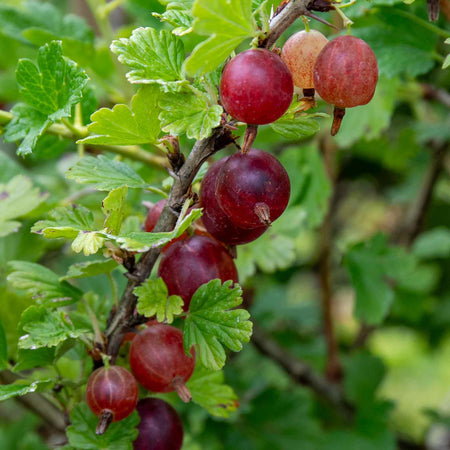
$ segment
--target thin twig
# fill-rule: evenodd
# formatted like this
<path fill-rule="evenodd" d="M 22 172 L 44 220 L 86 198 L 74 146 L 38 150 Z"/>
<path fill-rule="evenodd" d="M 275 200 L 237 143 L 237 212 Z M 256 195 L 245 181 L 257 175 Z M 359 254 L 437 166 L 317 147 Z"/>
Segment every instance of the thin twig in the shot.
<path fill-rule="evenodd" d="M 342 390 L 338 385 L 331 383 L 306 363 L 296 358 L 283 348 L 262 330 L 254 324 L 252 338 L 252 343 L 257 349 L 262 354 L 270 359 L 282 368 L 289 377 L 296 383 L 308 387 L 318 395 L 332 405 L 348 422 L 354 421 L 356 408 L 346 399 Z M 425 446 L 421 443 L 417 443 L 402 435 L 397 437 L 397 446 L 399 450 L 425 450 Z"/>
<path fill-rule="evenodd" d="M 19 397 L 15 397 L 15 400 L 21 403 L 26 408 L 30 410 L 42 418 L 49 427 L 58 432 L 62 432 L 66 429 L 66 424 L 63 413 L 57 407 L 41 394 L 37 393 L 32 393 Z M 19 376 L 8 370 L 0 371 L 0 381 L 5 384 L 10 384 L 21 379 Z"/>

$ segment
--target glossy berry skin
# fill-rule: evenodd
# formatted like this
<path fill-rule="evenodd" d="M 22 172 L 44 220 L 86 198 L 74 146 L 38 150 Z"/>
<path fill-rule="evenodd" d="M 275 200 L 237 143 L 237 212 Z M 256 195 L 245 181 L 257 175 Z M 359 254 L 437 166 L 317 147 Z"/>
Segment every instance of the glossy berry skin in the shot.
<path fill-rule="evenodd" d="M 229 158 L 219 172 L 216 187 L 216 195 L 222 209 L 236 226 L 244 228 L 255 228 L 263 224 L 268 225 L 279 217 L 285 209 L 288 203 L 290 195 L 290 182 L 287 172 L 278 160 L 272 155 L 259 149 L 252 149 L 247 153 L 237 152 Z"/>
<path fill-rule="evenodd" d="M 233 118 L 251 125 L 260 125 L 273 122 L 283 115 L 290 105 L 293 95 L 293 83 L 291 74 L 286 65 L 278 55 L 265 49 L 252 49 L 240 53 L 226 65 L 222 74 L 220 85 L 220 98 L 224 108 Z"/>
<path fill-rule="evenodd" d="M 170 392 L 177 390 L 177 383 L 184 384 L 189 379 L 193 372 L 195 365 L 195 356 L 191 357 L 186 354 L 183 345 L 183 336 L 180 330 L 172 326 L 164 324 L 156 323 L 149 326 L 137 334 L 131 344 L 129 356 L 131 371 L 139 383 L 148 390 L 161 393 Z"/>
<path fill-rule="evenodd" d="M 145 231 L 148 232 L 154 231 L 153 230 L 158 220 L 165 205 L 166 201 L 167 200 L 163 199 L 154 204 L 149 210 L 146 218 L 145 225 Z"/>
<path fill-rule="evenodd" d="M 169 403 L 157 398 L 147 398 L 139 401 L 137 408 L 140 418 L 140 422 L 138 426 L 139 433 L 137 438 L 133 443 L 133 450 L 180 450 L 182 447 L 184 431 L 181 420 L 175 409 Z"/>
<path fill-rule="evenodd" d="M 315 88 L 324 101 L 340 108 L 348 108 L 366 104 L 373 98 L 378 78 L 378 70 L 377 61 L 374 53 L 367 43 L 357 37 L 346 35 L 335 38 L 324 47 L 317 58 L 314 69 L 314 82 Z"/>
<path fill-rule="evenodd" d="M 292 35 L 285 43 L 282 50 L 281 57 L 288 67 L 292 74 L 294 85 L 303 89 L 310 89 L 314 88 L 313 71 L 314 73 L 314 64 L 320 52 L 328 42 L 327 38 L 321 33 L 315 30 L 301 31 Z"/>
<path fill-rule="evenodd" d="M 222 242 L 229 245 L 241 245 L 253 241 L 265 232 L 268 227 L 264 225 L 254 229 L 248 229 L 237 227 L 228 217 L 219 205 L 216 198 L 216 181 L 219 172 L 228 159 L 228 157 L 218 160 L 210 166 L 202 181 L 200 192 L 200 200 L 203 210 L 202 221 L 206 229 L 213 237 Z"/>
<path fill-rule="evenodd" d="M 90 409 L 99 417 L 106 412 L 112 413 L 112 421 L 119 421 L 130 415 L 136 407 L 139 395 L 137 382 L 131 373 L 123 367 L 117 366 L 111 366 L 107 368 L 102 367 L 95 370 L 89 377 L 86 392 L 86 400 Z"/>
<path fill-rule="evenodd" d="M 214 279 L 219 278 L 224 282 L 228 280 L 232 280 L 236 283 L 238 280 L 237 270 L 231 256 L 223 245 L 211 237 L 198 235 L 195 235 L 182 241 L 175 242 L 162 256 L 158 271 L 158 275 L 163 279 L 168 288 L 169 295 L 178 295 L 182 297 L 184 301 L 184 310 L 188 309 L 191 299 L 196 290 L 202 285 Z"/>

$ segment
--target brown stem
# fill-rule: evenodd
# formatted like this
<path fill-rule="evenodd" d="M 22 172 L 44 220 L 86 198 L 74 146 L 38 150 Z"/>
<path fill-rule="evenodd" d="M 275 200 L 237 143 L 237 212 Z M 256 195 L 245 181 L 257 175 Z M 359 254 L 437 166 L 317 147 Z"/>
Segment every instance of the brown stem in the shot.
<path fill-rule="evenodd" d="M 190 402 L 192 398 L 192 396 L 182 377 L 178 377 L 173 378 L 175 379 L 171 382 L 181 400 L 186 403 Z"/>
<path fill-rule="evenodd" d="M 334 136 L 337 134 L 340 128 L 342 121 L 343 118 L 345 114 L 345 108 L 341 108 L 335 106 L 333 112 L 333 120 L 331 130 L 331 135 Z"/>
<path fill-rule="evenodd" d="M 249 152 L 256 138 L 257 134 L 258 126 L 256 125 L 249 125 L 251 124 L 247 125 L 243 140 L 243 143 L 241 148 L 241 152 L 244 154 Z"/>
<path fill-rule="evenodd" d="M 310 387 L 313 391 L 333 405 L 339 413 L 349 420 L 353 417 L 354 410 L 353 406 L 345 400 L 342 390 L 336 385 L 331 383 L 325 378 L 318 374 L 307 364 L 297 359 L 273 340 L 262 330 L 254 324 L 252 337 L 251 341 L 258 351 L 274 361 L 283 368 L 286 373 L 297 383 Z"/>
<path fill-rule="evenodd" d="M 20 397 L 15 397 L 15 400 L 22 404 L 26 408 L 30 410 L 42 418 L 49 427 L 59 432 L 64 432 L 67 424 L 66 423 L 63 412 L 57 408 L 54 404 L 41 394 L 37 393 L 31 393 Z M 22 378 L 8 370 L 0 371 L 0 381 L 5 384 L 10 384 Z"/>
<path fill-rule="evenodd" d="M 269 358 L 283 369 L 288 376 L 296 383 L 308 387 L 318 395 L 327 401 L 349 422 L 353 421 L 355 416 L 355 407 L 345 397 L 343 392 L 340 387 L 328 381 L 314 370 L 311 366 L 296 358 L 283 348 L 262 330 L 254 324 L 252 337 L 251 341 L 260 353 Z M 417 443 L 404 436 L 397 436 L 397 447 L 401 450 L 425 450 L 426 447 L 421 443 Z"/>
<path fill-rule="evenodd" d="M 104 410 L 101 414 L 96 428 L 96 435 L 100 435 L 104 434 L 107 430 L 113 419 L 113 414 L 112 412 L 108 410 Z"/>
<path fill-rule="evenodd" d="M 232 142 L 231 132 L 226 128 L 219 127 L 213 131 L 212 136 L 206 139 L 197 141 L 182 167 L 176 174 L 171 190 L 154 230 L 156 232 L 172 230 L 188 193 L 194 177 L 205 160 L 225 145 Z M 128 277 L 128 282 L 118 308 L 105 333 L 108 343 L 107 353 L 111 355 L 113 364 L 117 355 L 124 335 L 128 330 L 133 321 L 133 316 L 136 305 L 137 299 L 133 293 L 134 289 L 147 279 L 161 251 L 161 248 L 154 248 L 144 254 Z"/>
<path fill-rule="evenodd" d="M 202 164 L 206 159 L 220 149 L 233 142 L 230 128 L 226 126 L 221 126 L 215 129 L 211 137 L 203 140 L 197 141 L 185 162 L 176 173 L 175 179 L 164 208 L 156 225 L 154 231 L 168 231 L 172 230 L 190 187 L 191 183 Z M 111 357 L 113 363 L 118 353 L 123 337 L 133 322 L 133 316 L 137 300 L 133 292 L 149 275 L 160 253 L 160 248 L 155 248 L 144 254 L 132 272 L 128 272 L 128 282 L 118 308 L 112 317 L 105 333 L 108 344 L 107 352 Z M 270 21 L 270 31 L 264 42 L 261 42 L 261 47 L 268 47 L 275 43 L 279 36 L 299 17 L 305 13 L 310 2 L 309 0 L 291 0 L 289 4 L 277 15 Z"/>
<path fill-rule="evenodd" d="M 427 0 L 427 2 L 428 16 L 430 21 L 437 21 L 439 17 L 439 11 L 440 9 L 439 0 Z"/>

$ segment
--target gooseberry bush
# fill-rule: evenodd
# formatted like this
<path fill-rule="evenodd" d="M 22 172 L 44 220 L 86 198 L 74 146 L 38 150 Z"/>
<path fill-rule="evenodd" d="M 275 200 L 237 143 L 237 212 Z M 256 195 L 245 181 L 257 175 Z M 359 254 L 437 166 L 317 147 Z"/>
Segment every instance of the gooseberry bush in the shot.
<path fill-rule="evenodd" d="M 430 21 L 424 3 L 374 0 L 343 3 L 318 0 L 140 0 L 6 1 L 0 2 L 0 146 L 0 449 L 282 449 L 442 449 L 450 442 L 448 406 L 450 298 L 449 141 L 448 9 L 443 1 L 441 15 L 430 0 Z"/>

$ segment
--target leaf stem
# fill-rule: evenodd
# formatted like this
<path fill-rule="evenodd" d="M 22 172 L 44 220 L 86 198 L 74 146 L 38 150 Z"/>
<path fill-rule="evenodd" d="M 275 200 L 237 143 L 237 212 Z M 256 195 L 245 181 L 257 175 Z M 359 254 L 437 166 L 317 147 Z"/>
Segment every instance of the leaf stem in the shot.
<path fill-rule="evenodd" d="M 446 39 L 446 38 L 450 37 L 450 33 L 427 21 L 415 15 L 403 10 L 395 9 L 395 13 L 402 16 L 407 18 L 438 35 Z"/>

